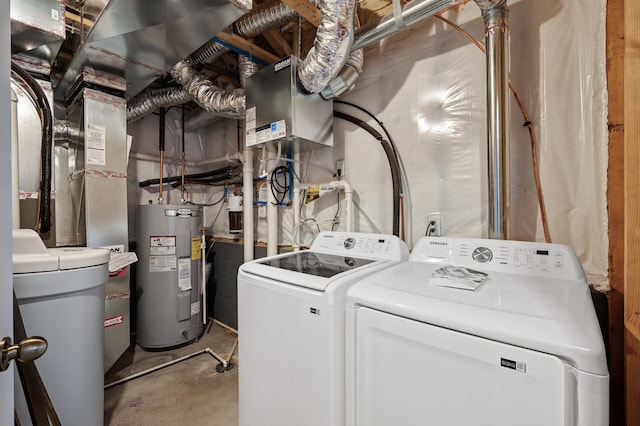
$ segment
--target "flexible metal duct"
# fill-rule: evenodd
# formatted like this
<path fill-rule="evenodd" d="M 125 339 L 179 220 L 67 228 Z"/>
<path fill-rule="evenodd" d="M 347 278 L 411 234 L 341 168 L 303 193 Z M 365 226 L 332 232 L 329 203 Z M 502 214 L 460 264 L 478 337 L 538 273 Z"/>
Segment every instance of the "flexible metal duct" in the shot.
<path fill-rule="evenodd" d="M 229 49 L 223 45 L 217 42 L 211 40 L 205 44 L 189 56 L 186 60 L 193 64 L 201 63 L 210 62 L 220 57 L 229 51 Z"/>
<path fill-rule="evenodd" d="M 213 82 L 197 71 L 186 61 L 181 61 L 172 68 L 171 74 L 176 81 L 183 86 L 184 91 L 188 93 L 194 101 L 200 105 L 205 111 L 214 112 L 230 113 L 239 117 L 244 116 L 245 106 L 245 98 L 243 89 L 237 89 L 232 91 L 228 91 L 218 88 Z"/>
<path fill-rule="evenodd" d="M 353 33 L 354 29 L 353 18 L 355 6 L 355 0 L 323 0 L 321 6 L 321 19 L 313 46 L 298 70 L 298 76 L 303 87 L 310 93 L 319 93 L 336 77 L 346 62 L 353 42 Z"/>
<path fill-rule="evenodd" d="M 241 87 L 245 89 L 247 79 L 256 73 L 259 69 L 259 65 L 250 59 L 243 55 L 238 55 L 239 74 Z"/>
<path fill-rule="evenodd" d="M 510 239 L 510 231 L 509 210 L 510 206 L 509 193 L 509 90 L 509 44 L 508 11 L 507 0 L 475 0 L 481 10 L 485 25 L 486 45 L 487 104 L 488 160 L 489 218 L 489 237 L 496 239 Z"/>
<path fill-rule="evenodd" d="M 191 96 L 181 88 L 177 87 L 169 87 L 158 89 L 150 90 L 134 98 L 128 103 L 126 112 L 127 120 L 130 123 L 147 115 L 157 108 L 178 105 L 185 103 L 191 100 Z"/>
<path fill-rule="evenodd" d="M 340 72 L 337 77 L 332 80 L 329 84 L 320 94 L 324 100 L 329 100 L 338 97 L 352 88 L 355 84 L 362 72 L 364 59 L 364 53 L 363 49 L 358 49 L 351 52 L 345 65 Z"/>
<path fill-rule="evenodd" d="M 270 4 L 264 4 L 260 6 L 252 12 L 239 18 L 234 25 L 235 32 L 242 37 L 251 38 L 256 36 L 269 29 L 284 25 L 298 18 L 298 14 L 288 6 L 278 1 Z M 317 0 L 310 2 L 316 6 Z"/>

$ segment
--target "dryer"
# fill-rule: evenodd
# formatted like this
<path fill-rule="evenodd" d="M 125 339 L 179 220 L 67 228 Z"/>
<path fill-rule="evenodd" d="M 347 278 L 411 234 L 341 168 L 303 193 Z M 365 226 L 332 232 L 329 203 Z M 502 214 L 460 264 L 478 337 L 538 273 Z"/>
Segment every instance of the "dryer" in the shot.
<path fill-rule="evenodd" d="M 608 424 L 608 393 L 609 379 L 602 336 L 582 267 L 568 246 L 512 241 L 426 237 L 418 242 L 408 261 L 367 277 L 348 290 L 346 305 L 346 408 L 348 425 L 431 425 L 544 426 L 563 425 L 599 426 Z"/>
<path fill-rule="evenodd" d="M 286 426 L 335 426 L 344 424 L 344 302 L 347 289 L 353 284 L 366 276 L 406 260 L 409 254 L 406 244 L 395 236 L 347 232 L 322 232 L 316 237 L 310 249 L 273 256 L 246 263 L 239 268 L 238 278 L 239 388 L 239 422 L 241 426 L 269 425 Z"/>

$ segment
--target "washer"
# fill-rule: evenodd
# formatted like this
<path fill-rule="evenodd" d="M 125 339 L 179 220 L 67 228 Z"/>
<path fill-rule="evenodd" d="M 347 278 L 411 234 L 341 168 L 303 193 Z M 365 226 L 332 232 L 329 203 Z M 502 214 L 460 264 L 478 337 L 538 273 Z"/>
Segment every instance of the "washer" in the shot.
<path fill-rule="evenodd" d="M 485 425 L 489 426 L 560 425 L 600 426 L 608 424 L 608 395 L 609 379 L 602 336 L 582 268 L 574 253 L 567 246 L 510 241 L 425 237 L 419 241 L 408 261 L 365 278 L 348 290 L 346 305 L 346 408 L 348 425 Z"/>
<path fill-rule="evenodd" d="M 362 233 L 322 232 L 317 236 L 309 250 L 287 253 L 253 261 L 240 266 L 238 276 L 239 387 L 239 422 L 241 426 L 270 425 L 286 426 L 313 425 L 323 426 L 344 425 L 344 302 L 347 289 L 363 277 L 406 260 L 409 254 L 406 244 L 394 236 Z"/>

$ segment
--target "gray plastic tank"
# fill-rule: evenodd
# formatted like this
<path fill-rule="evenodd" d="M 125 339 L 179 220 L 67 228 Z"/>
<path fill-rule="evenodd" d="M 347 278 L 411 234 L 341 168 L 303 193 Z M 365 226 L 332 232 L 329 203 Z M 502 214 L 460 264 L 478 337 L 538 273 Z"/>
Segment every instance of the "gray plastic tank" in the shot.
<path fill-rule="evenodd" d="M 181 205 L 139 205 L 136 212 L 136 251 L 138 258 L 136 273 L 136 343 L 141 347 L 147 349 L 158 349 L 167 348 L 191 342 L 201 334 L 203 328 L 202 319 L 200 250 L 202 215 L 202 207 Z"/>
<path fill-rule="evenodd" d="M 102 249 L 80 248 L 63 248 L 47 249 L 35 230 L 13 230 L 13 285 L 23 319 L 27 336 L 43 336 L 48 342 L 48 350 L 35 362 L 62 425 L 92 426 L 103 424 L 104 410 L 104 318 L 105 306 L 104 285 L 108 278 L 109 251 Z M 16 411 L 22 425 L 32 425 L 21 384 L 16 371 L 15 378 L 15 397 Z"/>

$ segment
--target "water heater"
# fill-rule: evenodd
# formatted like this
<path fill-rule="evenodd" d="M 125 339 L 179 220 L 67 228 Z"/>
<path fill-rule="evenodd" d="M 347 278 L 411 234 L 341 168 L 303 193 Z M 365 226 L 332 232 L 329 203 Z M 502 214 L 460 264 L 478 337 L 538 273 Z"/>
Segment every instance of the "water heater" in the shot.
<path fill-rule="evenodd" d="M 148 349 L 166 348 L 190 342 L 199 336 L 203 328 L 202 312 L 200 264 L 201 260 L 201 237 L 199 230 L 202 224 L 202 207 L 178 205 L 141 205 L 137 207 L 136 217 L 137 255 L 139 259 L 137 267 L 136 292 L 137 313 L 136 318 L 136 343 L 143 348 Z"/>

